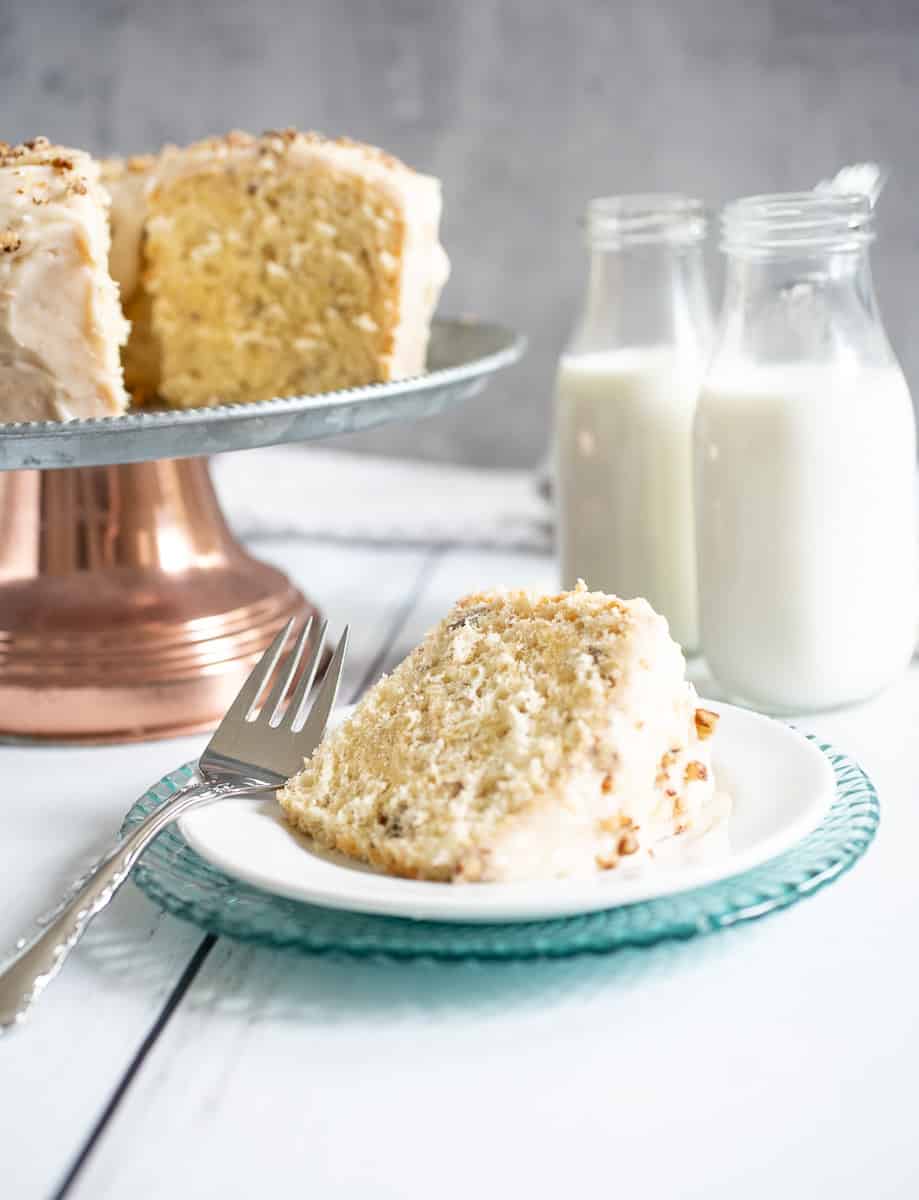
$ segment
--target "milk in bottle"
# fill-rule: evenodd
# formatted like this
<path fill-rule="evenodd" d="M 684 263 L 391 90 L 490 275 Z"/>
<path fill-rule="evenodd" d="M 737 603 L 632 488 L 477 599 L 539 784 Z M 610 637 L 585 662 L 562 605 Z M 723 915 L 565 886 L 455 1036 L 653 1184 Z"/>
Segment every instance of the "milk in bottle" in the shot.
<path fill-rule="evenodd" d="M 688 653 L 698 646 L 697 594 L 692 485 L 692 421 L 710 339 L 710 315 L 700 252 L 706 224 L 698 202 L 682 196 L 628 196 L 593 201 L 587 222 L 591 261 L 585 310 L 559 365 L 556 394 L 556 435 L 559 547 L 563 587 L 571 587 L 582 577 L 591 587 L 627 597 L 643 596 L 669 620 L 671 633 Z"/>
<path fill-rule="evenodd" d="M 871 207 L 860 197 L 819 197 L 809 194 L 743 199 L 725 210 L 723 247 L 728 255 L 726 298 L 715 353 L 701 393 L 696 421 L 696 489 L 703 650 L 716 677 L 732 697 L 772 711 L 793 712 L 845 704 L 876 692 L 902 671 L 911 656 L 916 628 L 915 430 L 909 391 L 881 324 L 870 279 L 867 248 L 873 235 Z"/>

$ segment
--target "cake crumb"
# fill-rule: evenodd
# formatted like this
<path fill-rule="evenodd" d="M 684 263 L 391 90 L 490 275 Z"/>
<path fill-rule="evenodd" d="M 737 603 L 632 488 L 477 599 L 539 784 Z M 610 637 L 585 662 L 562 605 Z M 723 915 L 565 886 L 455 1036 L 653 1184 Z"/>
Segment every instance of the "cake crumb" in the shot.
<path fill-rule="evenodd" d="M 719 718 L 718 714 L 703 708 L 696 708 L 694 721 L 698 739 L 703 741 L 712 736 L 715 731 Z"/>

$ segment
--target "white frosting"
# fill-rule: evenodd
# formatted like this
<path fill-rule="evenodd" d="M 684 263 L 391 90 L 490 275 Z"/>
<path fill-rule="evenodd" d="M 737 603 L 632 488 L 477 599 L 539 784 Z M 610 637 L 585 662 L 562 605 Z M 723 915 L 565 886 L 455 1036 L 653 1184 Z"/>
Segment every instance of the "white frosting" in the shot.
<path fill-rule="evenodd" d="M 700 741 L 694 720 L 699 701 L 693 685 L 685 680 L 685 661 L 678 645 L 669 636 L 665 620 L 643 598 L 627 602 L 631 617 L 630 636 L 618 647 L 618 679 L 596 761 L 589 761 L 566 782 L 563 796 L 548 796 L 545 801 L 509 822 L 491 850 L 486 877 L 499 882 L 539 878 L 588 876 L 607 869 L 621 870 L 654 858 L 655 846 L 696 829 L 714 803 L 715 789 L 710 740 Z M 531 745 L 513 729 L 505 742 L 505 753 L 513 757 L 519 740 L 521 753 Z M 623 825 L 609 828 L 604 818 L 616 811 Z M 622 835 L 629 835 L 629 853 L 618 852 Z M 601 785 L 608 772 L 612 791 L 606 793 Z M 702 778 L 692 779 L 692 773 L 700 766 Z M 606 757 L 611 749 L 615 755 L 612 762 Z"/>
<path fill-rule="evenodd" d="M 129 402 L 122 381 L 119 347 L 126 340 L 129 327 L 119 308 L 117 288 L 108 273 L 109 241 L 107 195 L 98 181 L 98 167 L 87 154 L 65 148 L 42 146 L 35 149 L 7 152 L 0 159 L 0 392 L 0 419 L 5 421 L 58 420 L 104 416 L 123 412 Z"/>
<path fill-rule="evenodd" d="M 105 160 L 102 164 L 102 181 L 111 197 L 110 225 L 111 231 L 111 246 L 109 264 L 111 274 L 119 286 L 122 304 L 127 306 L 137 290 L 140 281 L 142 242 L 147 213 L 146 194 L 153 178 L 153 169 L 157 160 L 150 156 L 126 161 L 115 159 Z"/>
<path fill-rule="evenodd" d="M 610 799 L 598 785 L 598 772 L 588 768 L 566 785 L 564 801 L 532 810 L 524 820 L 509 826 L 494 848 L 489 863 L 489 879 L 504 882 L 541 878 L 588 877 L 603 869 L 602 863 L 615 861 L 618 873 L 648 866 L 665 847 L 670 862 L 684 840 L 694 843 L 730 810 L 730 799 L 716 791 L 709 744 L 700 742 L 694 734 L 686 743 L 686 724 L 682 717 L 677 727 L 667 720 L 673 705 L 647 710 L 639 730 L 633 715 L 617 712 L 619 767 L 615 782 L 615 795 L 620 812 L 631 824 L 615 830 L 606 829 L 602 820 L 610 811 Z M 654 775 L 665 729 L 672 745 L 680 748 L 659 779 Z M 691 761 L 704 766 L 706 778 L 686 781 L 685 771 Z M 616 853 L 621 836 L 631 834 L 637 848 L 625 856 Z M 694 689 L 687 683 L 688 714 L 692 714 L 696 699 Z M 674 797 L 679 797 L 680 815 L 674 818 Z"/>

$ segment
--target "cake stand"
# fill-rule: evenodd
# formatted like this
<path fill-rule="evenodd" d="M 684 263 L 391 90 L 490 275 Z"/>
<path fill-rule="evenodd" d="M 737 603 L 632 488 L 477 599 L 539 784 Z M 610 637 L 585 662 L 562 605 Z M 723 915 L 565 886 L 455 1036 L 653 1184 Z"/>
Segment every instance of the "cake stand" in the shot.
<path fill-rule="evenodd" d="M 223 714 L 258 654 L 291 616 L 301 622 L 318 611 L 281 572 L 247 555 L 228 529 L 209 477 L 206 457 L 216 453 L 330 436 L 435 414 L 481 390 L 491 374 L 515 362 L 524 350 L 524 340 L 504 328 L 473 320 L 439 320 L 432 330 L 427 374 L 413 379 L 318 395 L 185 411 L 143 411 L 101 420 L 0 424 L 0 735 L 72 741 L 122 741 L 190 732 L 212 726 Z M 304 456 L 303 504 L 318 504 L 327 498 L 310 495 L 308 458 Z M 270 505 L 271 476 L 265 476 L 266 504 Z"/>

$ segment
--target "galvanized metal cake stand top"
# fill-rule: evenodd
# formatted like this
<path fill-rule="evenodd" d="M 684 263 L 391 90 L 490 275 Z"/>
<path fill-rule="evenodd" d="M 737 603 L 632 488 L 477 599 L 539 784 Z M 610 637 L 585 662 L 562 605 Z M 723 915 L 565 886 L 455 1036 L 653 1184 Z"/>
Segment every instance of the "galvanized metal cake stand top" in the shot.
<path fill-rule="evenodd" d="M 100 420 L 0 424 L 0 734 L 62 740 L 121 741 L 210 728 L 222 715 L 256 657 L 291 615 L 303 621 L 317 610 L 281 572 L 249 556 L 235 540 L 224 519 L 208 473 L 207 456 L 221 452 L 326 437 L 435 414 L 480 391 L 492 374 L 520 359 L 524 340 L 506 329 L 473 320 L 439 320 L 433 326 L 427 373 L 419 378 L 326 394 L 186 411 L 146 411 Z M 308 472 L 304 472 L 304 505 L 322 501 L 309 495 Z"/>

